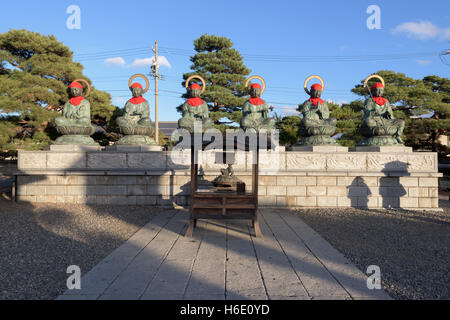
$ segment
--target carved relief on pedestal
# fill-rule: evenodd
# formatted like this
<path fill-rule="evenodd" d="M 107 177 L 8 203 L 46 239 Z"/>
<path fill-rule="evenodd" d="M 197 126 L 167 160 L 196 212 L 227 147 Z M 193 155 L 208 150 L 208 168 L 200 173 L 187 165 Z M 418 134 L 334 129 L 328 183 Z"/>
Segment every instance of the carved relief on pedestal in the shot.
<path fill-rule="evenodd" d="M 408 171 L 408 163 L 406 158 L 403 158 L 398 155 L 380 154 L 368 154 L 367 163 L 368 171 L 382 172 L 391 171 Z"/>
<path fill-rule="evenodd" d="M 436 154 L 414 154 L 412 155 L 408 155 L 407 157 L 409 165 L 408 169 L 410 170 L 408 171 L 419 172 L 438 172 Z"/>
<path fill-rule="evenodd" d="M 368 154 L 368 160 L 367 162 L 369 171 L 390 171 L 425 172 L 437 172 L 437 162 L 436 155 L 427 153 L 419 154 L 411 154 L 407 155 L 403 154 Z"/>
<path fill-rule="evenodd" d="M 353 171 L 366 171 L 366 154 L 331 154 L 327 156 L 327 170 L 330 171 L 338 170 Z"/>
<path fill-rule="evenodd" d="M 259 153 L 259 169 L 265 171 L 282 171 L 286 170 L 286 153 L 275 151 L 267 151 L 261 150 Z M 253 155 L 249 154 L 247 162 L 247 168 L 251 168 L 253 161 Z"/>
<path fill-rule="evenodd" d="M 306 153 L 286 152 L 287 160 L 287 170 L 326 170 L 326 157 L 322 154 L 310 154 Z"/>
<path fill-rule="evenodd" d="M 162 152 L 141 152 L 139 153 L 128 153 L 127 158 L 128 167 L 135 169 L 166 169 L 166 153 Z"/>

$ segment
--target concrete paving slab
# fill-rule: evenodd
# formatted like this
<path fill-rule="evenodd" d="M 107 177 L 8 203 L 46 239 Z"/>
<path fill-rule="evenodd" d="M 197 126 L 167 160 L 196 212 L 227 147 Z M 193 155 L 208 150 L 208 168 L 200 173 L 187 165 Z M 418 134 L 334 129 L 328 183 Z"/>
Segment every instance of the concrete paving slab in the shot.
<path fill-rule="evenodd" d="M 185 299 L 190 299 L 190 297 L 200 297 L 204 296 L 206 297 L 217 296 L 217 295 L 225 297 L 225 276 L 226 254 L 226 227 L 224 230 L 224 226 L 213 221 L 212 224 L 208 222 L 204 236 L 194 263 L 192 271 L 185 294 Z"/>
<path fill-rule="evenodd" d="M 233 222 L 229 222 L 227 226 L 228 236 L 227 248 L 226 283 L 227 299 L 229 294 L 236 292 L 246 295 L 253 295 L 267 298 L 264 285 L 258 265 L 254 247 L 252 243 L 249 231 L 249 225 L 247 221 L 244 221 L 239 223 Z"/>
<path fill-rule="evenodd" d="M 187 238 L 179 237 L 159 269 L 155 277 L 149 285 L 140 299 L 147 300 L 161 299 L 161 297 L 177 297 L 176 300 L 182 300 L 190 277 L 194 262 L 200 246 L 202 238 L 195 240 L 186 241 Z M 198 221 L 196 234 L 203 236 L 206 229 L 206 224 L 202 221 Z"/>
<path fill-rule="evenodd" d="M 267 292 L 269 296 L 290 296 L 303 297 L 307 298 L 308 294 L 293 269 L 288 259 L 282 250 L 271 231 L 264 220 L 260 219 L 260 226 L 264 238 L 252 238 L 256 251 L 258 261 Z"/>
<path fill-rule="evenodd" d="M 151 243 L 151 245 L 147 245 L 122 272 L 106 290 L 100 299 L 139 299 L 146 289 L 149 284 L 152 280 L 177 239 L 181 234 L 185 226 L 184 221 L 179 218 L 180 212 L 171 219 L 164 229 L 162 229 Z"/>

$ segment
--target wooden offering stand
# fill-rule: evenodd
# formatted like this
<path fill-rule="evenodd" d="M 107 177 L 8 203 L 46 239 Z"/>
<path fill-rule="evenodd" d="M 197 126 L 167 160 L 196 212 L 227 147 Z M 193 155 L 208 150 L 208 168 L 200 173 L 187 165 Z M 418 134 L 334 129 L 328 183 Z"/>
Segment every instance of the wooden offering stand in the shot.
<path fill-rule="evenodd" d="M 257 238 L 262 236 L 259 225 L 258 218 L 258 177 L 259 155 L 259 141 L 253 150 L 249 148 L 249 144 L 240 144 L 233 140 L 234 150 L 226 150 L 225 142 L 223 149 L 225 153 L 237 150 L 241 150 L 252 153 L 255 160 L 252 165 L 252 192 L 244 192 L 232 191 L 220 192 L 215 189 L 199 190 L 198 185 L 199 166 L 196 160 L 201 147 L 195 148 L 193 142 L 191 145 L 191 172 L 190 195 L 191 202 L 190 209 L 190 217 L 189 226 L 185 235 L 187 237 L 191 237 L 194 229 L 196 226 L 197 219 L 250 219 Z M 203 144 L 200 151 L 207 151 L 207 145 Z"/>

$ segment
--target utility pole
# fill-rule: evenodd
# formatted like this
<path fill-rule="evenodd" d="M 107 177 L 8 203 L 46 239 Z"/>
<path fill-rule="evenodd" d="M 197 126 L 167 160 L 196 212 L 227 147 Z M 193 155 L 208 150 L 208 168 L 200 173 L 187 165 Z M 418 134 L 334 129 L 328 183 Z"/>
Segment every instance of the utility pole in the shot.
<path fill-rule="evenodd" d="M 155 139 L 158 145 L 159 145 L 159 133 L 158 112 L 158 80 L 160 76 L 158 71 L 159 67 L 158 58 L 158 43 L 159 42 L 155 41 L 155 47 L 152 47 L 152 51 L 154 52 L 155 56 L 154 64 L 152 66 L 152 76 L 154 77 L 155 81 Z"/>

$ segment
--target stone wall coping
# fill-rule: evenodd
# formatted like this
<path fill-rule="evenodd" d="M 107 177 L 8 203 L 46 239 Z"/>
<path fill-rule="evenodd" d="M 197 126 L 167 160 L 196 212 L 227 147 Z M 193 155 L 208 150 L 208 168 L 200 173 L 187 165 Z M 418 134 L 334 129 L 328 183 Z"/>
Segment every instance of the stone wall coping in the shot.
<path fill-rule="evenodd" d="M 145 170 L 19 170 L 14 173 L 14 175 L 24 176 L 29 175 L 44 175 L 67 176 L 75 175 L 104 176 L 112 176 L 116 175 L 125 176 L 162 176 L 166 175 L 185 176 L 190 176 L 190 170 L 151 170 L 153 171 Z M 439 178 L 443 177 L 443 173 L 427 172 L 410 173 L 406 172 L 380 172 L 376 173 L 358 172 L 318 172 L 292 171 L 286 172 L 270 172 L 260 171 L 258 176 L 329 176 L 338 177 L 343 176 L 354 177 L 359 176 L 370 177 L 428 177 Z M 221 173 L 218 171 L 205 171 L 199 176 L 213 176 Z M 235 176 L 251 176 L 251 171 L 235 171 Z"/>
<path fill-rule="evenodd" d="M 260 165 L 260 174 L 271 175 L 311 175 L 315 176 L 326 175 L 344 176 L 353 174 L 370 176 L 385 175 L 390 173 L 404 176 L 413 173 L 438 173 L 437 153 L 429 152 L 406 152 L 402 153 L 370 152 L 341 152 L 332 153 L 283 151 L 285 152 L 261 152 Z M 189 152 L 182 153 L 180 158 L 172 158 L 170 153 L 174 151 L 95 151 L 19 151 L 18 171 L 33 171 L 37 170 L 61 172 L 114 172 L 118 174 L 125 175 L 132 171 L 144 176 L 149 172 L 190 171 L 190 156 Z M 201 167 L 206 171 L 219 171 L 223 166 L 215 163 L 215 158 L 210 154 L 216 151 L 205 152 L 200 163 Z M 251 172 L 252 166 L 252 156 L 246 153 L 244 157 L 238 156 L 236 165 L 234 166 L 235 172 Z"/>
<path fill-rule="evenodd" d="M 152 150 L 125 150 L 127 149 L 122 150 L 106 149 L 108 150 L 92 149 L 75 149 L 71 150 L 19 150 L 19 154 L 22 153 L 115 153 L 113 152 L 122 153 L 165 153 L 178 152 L 175 150 L 164 151 Z M 338 154 L 359 154 L 357 153 L 364 154 L 370 153 L 373 154 L 384 154 L 387 152 L 371 151 L 365 151 L 351 150 L 350 148 L 348 152 L 331 152 L 295 151 L 283 151 L 285 150 L 277 151 L 269 150 L 266 152 L 275 152 L 291 154 L 331 154 L 329 153 Z M 413 151 L 412 154 L 436 154 L 436 152 L 426 151 Z M 203 152 L 221 152 L 223 149 L 212 149 Z M 405 152 L 399 151 L 392 151 L 388 153 L 397 154 L 402 154 Z M 190 149 L 186 149 L 181 152 L 189 153 Z M 264 153 L 264 150 L 261 150 L 260 153 Z"/>

